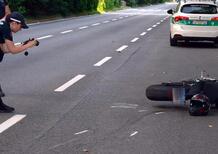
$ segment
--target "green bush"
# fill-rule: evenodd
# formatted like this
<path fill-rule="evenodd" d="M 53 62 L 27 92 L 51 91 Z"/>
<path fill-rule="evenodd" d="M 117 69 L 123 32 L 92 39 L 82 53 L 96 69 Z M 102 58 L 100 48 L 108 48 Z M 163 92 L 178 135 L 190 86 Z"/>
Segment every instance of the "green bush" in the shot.
<path fill-rule="evenodd" d="M 116 7 L 120 7 L 121 5 L 121 0 L 105 0 L 106 8 L 106 10 L 111 10 Z"/>
<path fill-rule="evenodd" d="M 128 6 L 129 6 L 133 7 L 137 5 L 138 3 L 138 1 L 136 0 L 126 0 L 127 7 Z"/>
<path fill-rule="evenodd" d="M 131 6 L 131 7 L 143 5 L 148 4 L 162 3 L 168 0 L 125 0 L 127 5 L 127 6 Z"/>
<path fill-rule="evenodd" d="M 60 15 L 65 16 L 69 14 L 75 14 L 85 12 L 91 12 L 96 11 L 98 4 L 99 0 L 9 0 L 9 4 L 12 11 L 17 11 L 25 15 L 26 16 L 37 17 L 51 15 Z M 152 3 L 159 3 L 164 1 L 166 0 L 125 0 L 128 6 L 135 6 L 147 4 Z M 105 4 L 106 10 L 112 10 L 113 8 L 120 7 L 121 5 L 121 0 L 105 0 Z"/>
<path fill-rule="evenodd" d="M 96 11 L 97 6 L 98 4 L 98 0 L 9 0 L 9 4 L 12 11 L 18 11 L 25 15 L 32 16 L 48 15 L 52 15 L 59 14 L 63 16 L 74 13 L 87 12 L 92 11 Z"/>

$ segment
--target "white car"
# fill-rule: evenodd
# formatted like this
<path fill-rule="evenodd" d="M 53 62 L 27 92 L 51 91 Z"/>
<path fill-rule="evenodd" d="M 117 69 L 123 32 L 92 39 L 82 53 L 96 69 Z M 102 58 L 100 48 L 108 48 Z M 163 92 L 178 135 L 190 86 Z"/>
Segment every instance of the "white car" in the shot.
<path fill-rule="evenodd" d="M 202 41 L 206 40 L 207 41 L 214 41 L 214 43 L 218 43 L 218 7 L 215 1 L 199 0 L 190 0 L 186 1 L 180 1 L 177 6 L 175 11 L 171 9 L 167 11 L 167 13 L 173 15 L 171 16 L 170 25 L 170 45 L 172 46 L 176 46 L 178 40 L 183 40 L 187 41 L 191 40 Z"/>

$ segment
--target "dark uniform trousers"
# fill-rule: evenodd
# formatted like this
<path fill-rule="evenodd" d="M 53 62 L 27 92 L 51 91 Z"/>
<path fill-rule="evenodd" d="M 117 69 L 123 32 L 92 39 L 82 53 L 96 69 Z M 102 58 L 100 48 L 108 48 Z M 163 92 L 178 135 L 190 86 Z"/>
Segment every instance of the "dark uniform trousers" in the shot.
<path fill-rule="evenodd" d="M 0 50 L 0 64 L 3 59 L 4 54 L 3 51 Z M 4 95 L 4 94 L 2 90 L 1 85 L 0 86 L 0 97 L 3 97 Z M 0 101 L 1 101 L 1 100 L 0 99 Z"/>

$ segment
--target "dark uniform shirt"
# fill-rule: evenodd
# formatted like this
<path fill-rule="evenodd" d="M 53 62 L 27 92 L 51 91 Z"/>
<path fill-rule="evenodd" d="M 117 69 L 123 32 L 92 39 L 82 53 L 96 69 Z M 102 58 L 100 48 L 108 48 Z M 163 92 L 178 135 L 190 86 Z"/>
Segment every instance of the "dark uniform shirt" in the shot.
<path fill-rule="evenodd" d="M 0 0 L 0 19 L 2 19 L 5 15 L 5 6 L 8 5 L 8 1 L 6 0 Z"/>
<path fill-rule="evenodd" d="M 0 21 L 0 44 L 4 44 L 6 39 L 12 41 L 13 41 L 12 33 L 10 27 L 9 23 L 8 23 L 4 21 Z M 3 51 L 0 50 L 0 63 L 2 60 L 4 55 Z"/>
<path fill-rule="evenodd" d="M 8 0 L 0 0 L 0 2 L 2 2 L 6 4 L 4 5 L 8 5 Z"/>
<path fill-rule="evenodd" d="M 5 3 L 3 4 L 8 5 L 8 0 L 0 0 L 0 2 Z"/>

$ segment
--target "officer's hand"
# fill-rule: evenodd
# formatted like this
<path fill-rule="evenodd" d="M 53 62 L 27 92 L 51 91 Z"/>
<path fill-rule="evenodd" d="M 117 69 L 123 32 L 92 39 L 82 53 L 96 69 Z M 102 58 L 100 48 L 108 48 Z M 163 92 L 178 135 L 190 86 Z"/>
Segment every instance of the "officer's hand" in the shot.
<path fill-rule="evenodd" d="M 27 43 L 29 47 L 30 48 L 31 48 L 37 45 L 37 40 L 31 40 Z"/>

